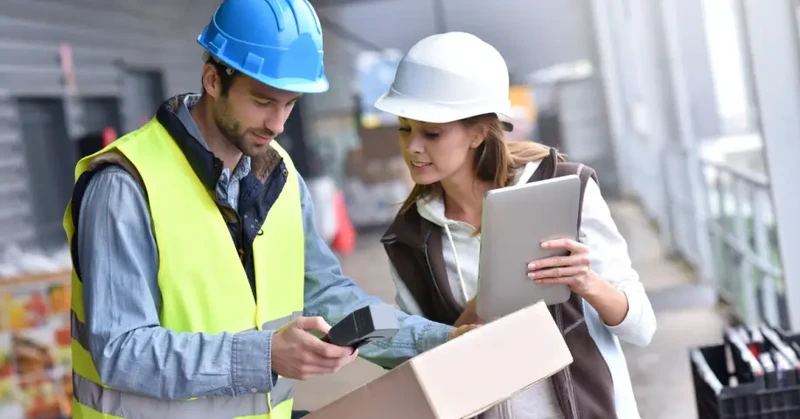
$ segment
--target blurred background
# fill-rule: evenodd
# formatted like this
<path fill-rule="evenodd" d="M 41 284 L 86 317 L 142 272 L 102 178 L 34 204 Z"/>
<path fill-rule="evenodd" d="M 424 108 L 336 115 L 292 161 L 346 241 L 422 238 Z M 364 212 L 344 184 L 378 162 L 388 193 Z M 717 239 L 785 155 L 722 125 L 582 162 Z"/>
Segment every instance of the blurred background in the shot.
<path fill-rule="evenodd" d="M 306 95 L 291 116 L 280 139 L 314 194 L 319 231 L 341 255 L 345 271 L 367 290 L 393 303 L 394 294 L 379 236 L 412 186 L 396 141 L 396 121 L 371 107 L 390 82 L 399 58 L 413 43 L 432 33 L 467 30 L 494 45 L 505 57 L 510 71 L 515 130 L 509 141 L 536 141 L 559 148 L 571 158 L 596 168 L 602 188 L 657 312 L 659 330 L 649 348 L 624 347 L 643 418 L 698 417 L 689 356 L 691 347 L 719 343 L 726 325 L 763 322 L 793 333 L 800 325 L 800 203 L 794 169 L 800 152 L 800 47 L 796 0 L 312 0 L 324 30 L 326 71 L 332 87 L 326 94 Z M 0 5 L 0 302 L 0 417 L 61 417 L 69 415 L 69 256 L 61 221 L 73 184 L 73 167 L 78 159 L 149 121 L 161 101 L 174 94 L 200 91 L 201 50 L 195 41 L 220 0 L 1 0 Z M 381 374 L 381 369 L 360 361 L 335 375 L 303 383 L 296 400 L 301 407 L 316 409 Z"/>

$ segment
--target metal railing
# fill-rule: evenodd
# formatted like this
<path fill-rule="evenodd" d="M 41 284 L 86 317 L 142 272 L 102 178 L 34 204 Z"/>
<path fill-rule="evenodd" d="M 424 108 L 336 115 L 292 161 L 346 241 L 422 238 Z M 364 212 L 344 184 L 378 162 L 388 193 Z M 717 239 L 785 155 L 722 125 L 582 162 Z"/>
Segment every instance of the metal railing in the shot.
<path fill-rule="evenodd" d="M 696 215 L 698 208 L 692 192 L 692 183 L 688 153 L 684 148 L 677 146 L 665 147 L 662 153 L 662 161 L 664 186 L 671 230 L 671 241 L 669 251 L 680 255 L 697 270 L 701 271 L 704 262 L 701 255 L 700 245 L 697 239 L 697 229 L 703 226 L 698 225 Z"/>
<path fill-rule="evenodd" d="M 720 297 L 729 304 L 743 321 L 752 322 L 764 321 L 772 325 L 789 329 L 789 317 L 786 303 L 784 275 L 781 265 L 769 180 L 766 175 L 739 169 L 721 162 L 705 160 L 700 162 L 708 204 L 707 228 L 710 235 L 715 275 Z"/>

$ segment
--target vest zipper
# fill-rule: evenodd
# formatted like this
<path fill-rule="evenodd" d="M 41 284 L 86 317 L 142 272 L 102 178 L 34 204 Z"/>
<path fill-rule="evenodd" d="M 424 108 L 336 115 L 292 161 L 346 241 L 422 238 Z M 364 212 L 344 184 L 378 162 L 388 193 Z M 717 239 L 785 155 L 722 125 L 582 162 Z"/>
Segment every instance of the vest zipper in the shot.
<path fill-rule="evenodd" d="M 572 376 L 569 365 L 563 369 L 565 379 L 565 383 L 567 391 L 568 400 L 573 418 L 579 418 L 578 406 L 575 397 Z M 556 323 L 563 334 L 564 327 L 563 322 L 563 308 L 561 304 L 558 304 L 555 308 Z"/>
<path fill-rule="evenodd" d="M 243 220 L 241 216 L 236 211 L 235 213 L 237 221 L 236 223 L 238 227 L 237 230 L 237 247 L 241 256 L 240 259 L 243 265 L 245 265 L 245 255 L 244 242 L 245 244 L 244 235 L 244 229 Z"/>
<path fill-rule="evenodd" d="M 243 266 L 244 266 L 245 262 L 245 253 L 244 244 L 243 229 L 244 229 L 242 217 L 238 214 L 239 213 L 226 203 L 223 203 L 224 207 L 233 214 L 235 220 L 236 230 L 236 235 L 234 238 L 234 243 Z"/>
<path fill-rule="evenodd" d="M 430 261 L 430 254 L 428 242 L 431 234 L 431 229 L 429 229 L 424 238 L 422 248 L 431 279 L 440 298 L 440 301 L 444 304 L 445 310 L 454 314 L 456 319 L 462 314 L 456 309 L 454 313 L 452 307 L 444 293 L 442 291 L 438 283 L 437 278 Z M 449 280 L 448 279 L 445 275 L 445 280 Z M 455 301 L 456 307 L 458 304 Z"/>
<path fill-rule="evenodd" d="M 426 241 L 423 245 L 423 251 L 428 269 L 433 283 L 440 298 L 443 298 L 443 295 L 438 283 L 430 262 L 429 252 L 429 248 L 426 239 Z"/>
<path fill-rule="evenodd" d="M 500 419 L 515 419 L 511 403 L 512 403 L 510 399 L 502 403 L 501 403 L 499 411 L 500 415 Z"/>
<path fill-rule="evenodd" d="M 239 256 L 242 267 L 246 270 L 246 258 L 244 234 L 244 228 L 243 219 L 235 209 L 226 203 L 220 203 L 215 199 L 223 216 L 223 217 L 228 225 L 228 218 L 225 214 L 226 212 L 230 212 L 235 220 L 236 228 L 235 237 L 232 237 L 237 254 Z M 249 275 L 246 274 L 253 296 L 255 302 L 257 299 L 257 294 L 255 286 L 255 279 L 251 283 Z"/>

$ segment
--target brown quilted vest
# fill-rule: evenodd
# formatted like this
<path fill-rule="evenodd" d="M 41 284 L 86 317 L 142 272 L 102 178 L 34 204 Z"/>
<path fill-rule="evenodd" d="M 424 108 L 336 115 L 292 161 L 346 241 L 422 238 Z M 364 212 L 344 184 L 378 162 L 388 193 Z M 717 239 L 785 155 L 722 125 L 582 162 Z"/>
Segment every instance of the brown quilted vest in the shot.
<path fill-rule="evenodd" d="M 404 213 L 398 215 L 381 240 L 392 264 L 427 318 L 444 324 L 454 324 L 464 309 L 456 301 L 449 286 L 443 254 L 441 228 L 420 216 L 414 206 Z M 561 330 L 574 359 L 572 364 L 551 378 L 562 411 L 567 419 L 605 419 L 616 418 L 612 378 L 609 369 L 590 334 L 584 319 L 582 298 L 573 293 L 567 302 L 548 307 Z M 597 180 L 595 173 L 591 168 L 580 164 L 557 162 L 555 150 L 551 150 L 549 157 L 545 158 L 528 181 L 533 182 L 573 174 L 581 178 L 581 208 L 586 182 L 591 178 Z M 580 229 L 581 220 L 579 215 L 577 222 Z"/>

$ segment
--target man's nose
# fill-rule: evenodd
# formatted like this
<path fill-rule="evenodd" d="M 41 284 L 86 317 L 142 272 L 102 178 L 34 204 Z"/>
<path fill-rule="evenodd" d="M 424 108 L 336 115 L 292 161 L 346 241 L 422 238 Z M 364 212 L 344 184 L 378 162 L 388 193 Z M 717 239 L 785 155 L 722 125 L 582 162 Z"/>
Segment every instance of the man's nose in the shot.
<path fill-rule="evenodd" d="M 281 134 L 284 130 L 284 125 L 286 120 L 288 116 L 287 112 L 285 116 L 283 112 L 277 112 L 277 114 L 270 118 L 264 121 L 264 128 L 275 136 Z"/>
<path fill-rule="evenodd" d="M 276 123 L 278 124 L 273 124 L 265 125 L 265 128 L 270 131 L 273 135 L 274 136 L 280 135 L 284 130 L 284 124 L 282 123 Z"/>

